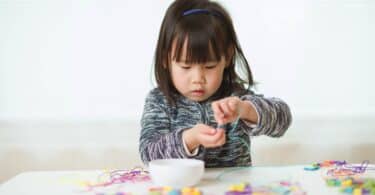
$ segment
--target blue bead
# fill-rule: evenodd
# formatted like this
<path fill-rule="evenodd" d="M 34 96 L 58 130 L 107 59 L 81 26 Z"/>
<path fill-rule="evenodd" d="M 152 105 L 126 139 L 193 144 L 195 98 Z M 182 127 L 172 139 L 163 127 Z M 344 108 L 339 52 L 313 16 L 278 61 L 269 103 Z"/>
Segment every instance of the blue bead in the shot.
<path fill-rule="evenodd" d="M 168 195 L 180 195 L 180 192 L 176 190 L 173 190 L 169 192 Z"/>
<path fill-rule="evenodd" d="M 304 170 L 309 171 L 314 171 L 319 169 L 319 166 L 307 166 L 309 167 L 304 167 Z"/>

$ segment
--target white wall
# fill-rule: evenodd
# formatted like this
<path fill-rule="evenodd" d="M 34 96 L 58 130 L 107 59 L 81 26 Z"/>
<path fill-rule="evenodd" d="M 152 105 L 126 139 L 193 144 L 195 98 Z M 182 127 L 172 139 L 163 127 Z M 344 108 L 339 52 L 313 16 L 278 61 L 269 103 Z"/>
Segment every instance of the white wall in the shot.
<path fill-rule="evenodd" d="M 151 87 L 151 74 L 150 69 L 158 30 L 162 15 L 168 2 L 163 5 L 153 1 L 144 2 L 132 1 L 60 1 L 56 2 L 44 1 L 5 1 L 0 4 L 0 20 L 1 24 L 0 37 L 0 119 L 99 119 L 138 118 L 141 112 L 145 95 Z"/>
<path fill-rule="evenodd" d="M 151 77 L 151 67 L 153 60 L 153 54 L 162 17 L 170 1 L 87 1 L 26 1 L 0 0 L 0 120 L 30 120 L 39 119 L 76 120 L 139 119 L 145 95 L 152 86 Z M 256 79 L 259 83 L 258 90 L 268 96 L 278 96 L 286 100 L 291 106 L 295 116 L 326 115 L 330 116 L 343 115 L 375 115 L 375 91 L 372 86 L 375 80 L 371 75 L 375 70 L 375 57 L 371 56 L 375 50 L 375 2 L 368 0 L 329 0 L 245 1 L 234 1 L 226 0 L 221 2 L 225 5 L 232 15 L 240 41 L 249 60 Z"/>
<path fill-rule="evenodd" d="M 375 92 L 371 87 L 375 80 L 371 75 L 375 70 L 375 60 L 373 56 L 375 49 L 375 11 L 375 1 L 333 0 L 311 0 L 299 1 L 288 0 L 286 1 L 258 1 L 254 3 L 237 2 L 240 5 L 226 4 L 231 8 L 241 42 L 253 65 L 252 67 L 257 80 L 261 83 L 260 88 L 264 93 L 282 97 L 290 103 L 296 116 L 306 116 L 369 115 L 375 116 L 375 104 L 372 100 L 375 96 Z"/>

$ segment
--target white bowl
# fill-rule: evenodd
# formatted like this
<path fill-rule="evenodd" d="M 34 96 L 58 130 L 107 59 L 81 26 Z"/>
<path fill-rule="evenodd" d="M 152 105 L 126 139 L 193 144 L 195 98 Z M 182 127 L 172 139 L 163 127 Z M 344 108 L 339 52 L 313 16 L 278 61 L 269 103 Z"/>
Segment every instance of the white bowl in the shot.
<path fill-rule="evenodd" d="M 200 160 L 192 159 L 160 159 L 158 160 L 154 160 L 149 163 L 149 170 L 151 178 L 154 183 L 159 186 L 169 186 L 177 188 L 188 187 L 196 185 L 201 179 L 203 175 L 204 171 L 204 162 Z"/>

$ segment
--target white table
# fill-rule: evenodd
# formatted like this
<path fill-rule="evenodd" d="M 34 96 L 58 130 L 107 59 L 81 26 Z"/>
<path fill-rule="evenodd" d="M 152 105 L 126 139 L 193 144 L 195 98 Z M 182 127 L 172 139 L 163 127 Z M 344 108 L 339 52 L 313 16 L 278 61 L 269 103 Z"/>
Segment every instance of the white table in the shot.
<path fill-rule="evenodd" d="M 235 171 L 234 168 L 214 169 L 206 169 L 204 176 L 200 183 L 196 186 L 206 195 L 213 195 L 224 194 L 230 185 L 246 181 L 251 183 L 253 186 L 262 185 L 266 185 L 273 182 L 284 180 L 295 182 L 299 182 L 302 188 L 309 194 L 331 195 L 340 194 L 338 188 L 334 187 L 328 187 L 325 182 L 322 175 L 326 172 L 322 170 L 314 171 L 305 171 L 302 165 L 294 166 L 262 167 L 252 167 Z M 23 195 L 27 194 L 44 195 L 48 195 L 52 194 L 56 195 L 65 194 L 63 195 L 74 194 L 95 194 L 95 192 L 82 191 L 82 187 L 77 186 L 77 181 L 96 181 L 98 177 L 103 171 L 94 170 L 92 171 L 59 171 L 29 172 L 21 173 L 0 186 L 0 195 Z M 133 194 L 148 194 L 148 189 L 153 186 L 152 182 L 140 182 L 136 183 L 129 183 L 117 184 L 106 188 L 98 189 L 95 191 L 114 192 L 119 189 L 124 190 Z M 375 178 L 375 171 L 368 171 L 362 176 Z"/>

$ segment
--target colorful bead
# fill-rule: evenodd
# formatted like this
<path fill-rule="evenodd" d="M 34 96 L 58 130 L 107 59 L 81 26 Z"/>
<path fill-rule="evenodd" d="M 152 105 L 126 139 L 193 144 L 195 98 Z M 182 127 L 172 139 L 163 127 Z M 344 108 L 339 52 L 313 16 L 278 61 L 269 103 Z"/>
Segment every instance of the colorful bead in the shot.
<path fill-rule="evenodd" d="M 238 184 L 229 186 L 229 191 L 226 192 L 225 195 L 255 195 L 276 194 L 291 194 L 289 195 L 295 194 L 304 195 L 306 194 L 297 183 L 292 183 L 288 181 L 280 181 L 282 182 L 271 183 L 270 185 L 264 186 L 259 186 L 253 187 L 249 184 L 245 183 L 246 184 Z"/>
<path fill-rule="evenodd" d="M 168 192 L 172 190 L 172 187 L 168 186 L 164 186 L 163 189 L 163 191 Z"/>
<path fill-rule="evenodd" d="M 327 185 L 332 187 L 335 186 L 340 186 L 341 184 L 341 182 L 337 179 L 333 179 L 335 178 L 331 179 L 327 179 L 326 181 Z"/>
<path fill-rule="evenodd" d="M 180 195 L 180 191 L 174 189 L 170 191 L 169 191 L 168 195 Z"/>
<path fill-rule="evenodd" d="M 346 188 L 342 188 L 341 191 L 341 192 L 346 193 L 352 194 L 353 190 L 353 187 L 344 187 Z"/>
<path fill-rule="evenodd" d="M 251 188 L 249 184 L 247 183 L 239 183 L 241 184 L 232 185 L 229 187 L 229 191 L 228 191 L 224 194 L 229 195 L 246 195 L 251 194 Z"/>
<path fill-rule="evenodd" d="M 355 190 L 354 188 L 353 195 L 362 195 L 362 189 L 360 188 L 356 188 Z"/>
<path fill-rule="evenodd" d="M 311 171 L 319 170 L 320 168 L 320 164 L 319 163 L 315 163 L 309 166 L 304 167 L 304 170 Z"/>
<path fill-rule="evenodd" d="M 149 195 L 199 195 L 203 194 L 196 188 L 193 188 L 185 187 L 181 189 L 175 189 L 169 186 L 164 186 L 166 187 L 157 187 L 149 188 Z"/>

